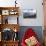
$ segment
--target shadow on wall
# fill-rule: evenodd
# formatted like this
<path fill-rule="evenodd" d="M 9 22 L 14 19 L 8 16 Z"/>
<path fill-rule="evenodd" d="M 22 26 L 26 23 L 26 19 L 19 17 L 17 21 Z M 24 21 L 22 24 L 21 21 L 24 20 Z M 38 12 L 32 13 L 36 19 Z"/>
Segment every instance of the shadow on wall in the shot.
<path fill-rule="evenodd" d="M 20 29 L 19 35 L 20 43 L 22 39 L 25 32 L 28 28 L 32 28 L 36 33 L 40 42 L 43 43 L 43 33 L 42 26 L 31 26 L 33 27 L 29 26 L 21 26 Z"/>

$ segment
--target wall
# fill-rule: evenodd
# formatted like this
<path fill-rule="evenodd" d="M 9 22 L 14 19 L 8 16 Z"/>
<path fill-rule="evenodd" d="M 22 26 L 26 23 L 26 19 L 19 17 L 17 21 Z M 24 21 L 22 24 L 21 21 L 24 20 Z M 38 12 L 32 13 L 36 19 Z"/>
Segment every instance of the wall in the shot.
<path fill-rule="evenodd" d="M 40 0 L 34 0 L 36 1 L 32 0 L 17 0 L 18 4 L 17 6 L 20 6 L 21 11 L 19 12 L 21 12 L 19 20 L 20 22 L 19 21 L 20 26 L 43 26 L 44 22 L 43 24 L 43 16 L 44 18 L 43 13 L 43 9 L 42 2 L 44 1 Z M 36 9 L 37 11 L 37 18 L 33 19 L 24 19 L 23 16 L 22 10 L 23 11 L 22 9 Z M 10 1 L 6 0 L 0 0 L 0 6 L 3 6 L 1 7 L 6 6 L 14 6 L 15 5 L 14 1 L 16 0 L 8 0 Z M 28 22 L 27 23 L 27 21 L 28 21 Z"/>
<path fill-rule="evenodd" d="M 20 2 L 22 7 L 22 9 L 36 9 L 37 11 L 37 18 L 35 19 L 23 19 L 23 15 L 22 14 L 24 13 L 21 14 L 20 19 L 21 20 L 20 23 L 22 26 L 43 26 L 43 13 L 42 8 L 43 8 L 42 4 L 42 0 L 34 0 L 36 1 L 32 0 L 26 1 L 27 0 L 23 1 L 23 3 Z M 42 16 L 42 17 L 41 18 L 41 16 Z M 27 21 L 28 21 L 28 22 L 27 23 Z M 23 24 L 23 22 L 24 22 L 24 23 Z"/>
<path fill-rule="evenodd" d="M 36 1 L 32 0 L 25 0 L 25 2 L 24 0 L 22 4 L 20 1 L 22 8 L 23 9 L 36 9 L 37 11 L 37 18 L 35 19 L 24 19 L 22 14 L 24 13 L 21 14 L 20 19 L 20 24 L 23 26 L 43 26 L 43 11 L 42 0 L 34 0 Z"/>
<path fill-rule="evenodd" d="M 43 39 L 42 28 L 41 26 L 21 26 L 20 29 L 19 35 L 20 43 L 24 35 L 25 31 L 27 31 L 28 28 L 32 28 L 35 33 L 36 33 L 38 38 L 41 43 L 43 43 Z"/>

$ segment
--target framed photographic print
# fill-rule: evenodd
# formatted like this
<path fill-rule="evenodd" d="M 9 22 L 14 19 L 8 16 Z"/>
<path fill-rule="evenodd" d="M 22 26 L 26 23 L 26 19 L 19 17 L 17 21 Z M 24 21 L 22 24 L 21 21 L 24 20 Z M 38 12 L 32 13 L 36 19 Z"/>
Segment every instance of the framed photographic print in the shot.
<path fill-rule="evenodd" d="M 11 15 L 13 16 L 3 16 L 3 24 L 17 24 L 18 23 L 17 18 L 19 17 L 15 16 Z"/>
<path fill-rule="evenodd" d="M 14 10 L 10 10 L 9 13 L 10 15 L 14 15 Z"/>
<path fill-rule="evenodd" d="M 5 41 L 12 40 L 12 30 L 9 28 L 5 28 L 4 30 L 3 28 L 2 35 L 2 40 Z"/>
<path fill-rule="evenodd" d="M 2 10 L 2 15 L 9 15 L 9 10 Z"/>
<path fill-rule="evenodd" d="M 8 19 L 8 24 L 17 24 L 17 16 L 9 16 Z"/>
<path fill-rule="evenodd" d="M 34 9 L 24 9 L 23 12 L 23 17 L 26 18 L 36 18 L 37 14 L 36 10 Z"/>
<path fill-rule="evenodd" d="M 16 15 L 17 13 L 18 12 L 14 10 L 10 10 L 9 13 L 11 15 Z"/>

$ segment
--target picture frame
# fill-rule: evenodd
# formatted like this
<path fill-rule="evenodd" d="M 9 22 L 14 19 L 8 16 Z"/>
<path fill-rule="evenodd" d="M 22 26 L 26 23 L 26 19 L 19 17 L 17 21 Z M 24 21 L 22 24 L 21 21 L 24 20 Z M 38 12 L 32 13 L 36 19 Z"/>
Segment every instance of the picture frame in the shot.
<path fill-rule="evenodd" d="M 9 10 L 2 10 L 2 15 L 9 15 Z"/>
<path fill-rule="evenodd" d="M 17 16 L 9 16 L 8 19 L 8 24 L 17 24 L 18 23 L 17 20 Z"/>
<path fill-rule="evenodd" d="M 36 18 L 37 15 L 37 11 L 34 9 L 23 9 L 23 18 Z"/>
<path fill-rule="evenodd" d="M 1 36 L 3 41 L 5 41 L 14 40 L 12 41 L 18 40 L 18 32 L 14 32 L 12 29 L 8 28 L 4 28 L 2 32 L 2 35 Z"/>
<path fill-rule="evenodd" d="M 2 35 L 1 36 L 3 41 L 7 41 L 12 40 L 12 30 L 9 28 L 5 28 L 4 30 L 3 28 Z"/>
<path fill-rule="evenodd" d="M 3 15 L 3 24 L 17 24 L 18 23 L 17 18 L 18 17 L 13 15 L 11 16 L 6 16 L 4 17 Z"/>
<path fill-rule="evenodd" d="M 16 15 L 17 13 L 17 11 L 15 10 L 10 10 L 9 13 L 11 15 Z"/>

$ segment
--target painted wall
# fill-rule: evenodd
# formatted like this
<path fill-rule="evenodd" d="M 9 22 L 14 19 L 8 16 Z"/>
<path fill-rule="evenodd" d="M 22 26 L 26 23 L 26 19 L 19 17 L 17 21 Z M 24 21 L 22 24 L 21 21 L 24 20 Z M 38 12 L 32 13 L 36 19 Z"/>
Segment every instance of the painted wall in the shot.
<path fill-rule="evenodd" d="M 36 1 L 32 0 L 17 0 L 18 4 L 16 5 L 19 6 L 21 10 L 20 11 L 21 15 L 20 13 L 19 22 L 20 26 L 43 26 L 44 22 L 43 24 L 43 16 L 44 18 L 43 13 L 43 9 L 42 2 L 44 1 L 40 0 L 34 0 Z M 33 9 L 37 10 L 37 18 L 33 19 L 24 19 L 23 16 L 23 12 L 22 14 L 23 9 Z M 15 5 L 14 1 L 16 0 L 8 0 L 10 1 L 6 0 L 0 0 L 0 6 L 4 7 L 5 5 L 5 7 L 8 6 L 8 7 L 11 6 L 15 6 Z"/>
<path fill-rule="evenodd" d="M 38 38 L 41 43 L 43 43 L 43 37 L 44 37 L 42 33 L 44 33 L 42 31 L 42 27 L 40 26 L 21 26 L 20 29 L 19 35 L 20 43 L 22 39 L 24 35 L 24 34 L 27 30 L 28 28 L 32 28 L 35 33 L 36 33 Z"/>
<path fill-rule="evenodd" d="M 22 26 L 43 26 L 43 6 L 42 6 L 42 0 L 35 0 L 35 1 L 34 0 L 25 0 L 24 3 L 20 5 L 22 5 L 22 7 L 23 9 L 34 9 L 37 10 L 37 18 L 36 19 L 25 19 L 23 18 L 23 15 L 20 16 L 20 19 L 21 20 L 20 23 Z M 23 13 L 22 14 L 23 14 Z"/>

